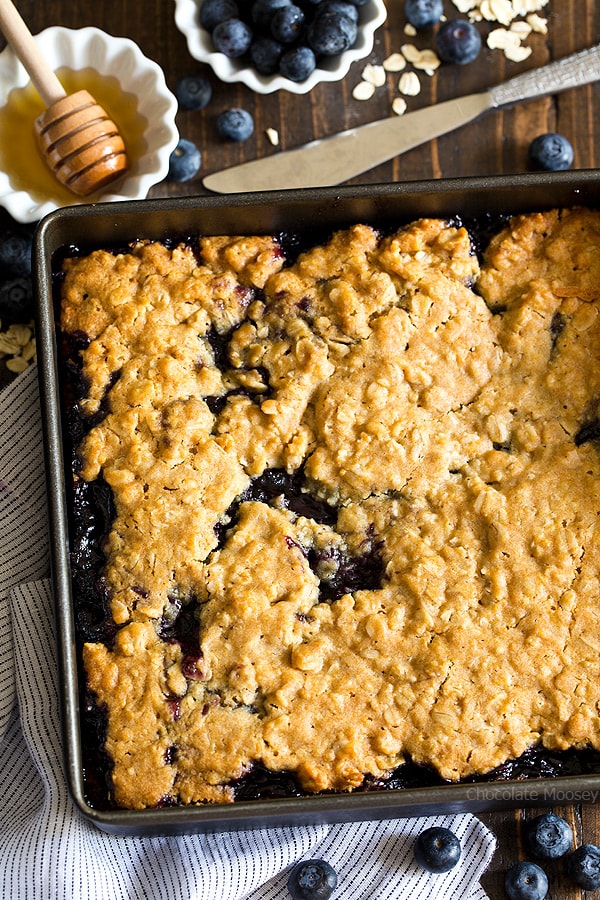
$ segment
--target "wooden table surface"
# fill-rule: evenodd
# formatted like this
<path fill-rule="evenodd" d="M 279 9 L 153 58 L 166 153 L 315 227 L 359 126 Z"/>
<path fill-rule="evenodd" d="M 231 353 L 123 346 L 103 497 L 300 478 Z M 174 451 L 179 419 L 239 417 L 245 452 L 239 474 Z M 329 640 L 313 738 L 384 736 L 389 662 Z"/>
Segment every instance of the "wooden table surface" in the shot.
<path fill-rule="evenodd" d="M 204 157 L 200 176 L 187 184 L 161 183 L 150 192 L 153 197 L 205 194 L 200 177 L 225 166 L 278 152 L 267 136 L 266 129 L 276 129 L 283 149 L 391 114 L 392 99 L 398 96 L 398 75 L 388 75 L 386 86 L 378 88 L 370 101 L 353 100 L 352 89 L 360 79 L 364 62 L 355 64 L 342 82 L 318 86 L 308 96 L 281 92 L 264 96 L 256 95 L 244 86 L 219 84 L 209 68 L 190 58 L 184 37 L 176 30 L 171 0 L 55 0 L 18 0 L 19 9 L 34 33 L 54 24 L 77 28 L 93 24 L 117 36 L 127 36 L 136 41 L 145 54 L 161 64 L 171 89 L 180 75 L 203 74 L 213 83 L 213 99 L 204 111 L 178 113 L 178 125 L 181 136 L 197 143 Z M 600 83 L 490 114 L 466 127 L 355 178 L 355 183 L 368 183 L 526 172 L 528 144 L 537 134 L 547 131 L 561 131 L 573 143 L 576 169 L 600 165 L 600 87 Z M 534 51 L 523 63 L 509 62 L 501 51 L 485 49 L 475 63 L 460 67 L 443 65 L 434 77 L 422 76 L 421 94 L 407 98 L 409 110 L 480 89 L 600 41 L 600 5 L 590 0 L 551 0 L 541 14 L 548 17 L 548 34 L 533 34 L 526 42 Z M 498 850 L 482 884 L 492 900 L 505 897 L 503 883 L 505 868 L 522 856 L 520 822 L 536 810 L 481 813 L 481 817 L 498 836 Z M 369 62 L 379 63 L 407 42 L 431 47 L 431 37 L 409 38 L 404 34 L 403 0 L 388 0 L 388 21 L 378 32 Z M 217 137 L 215 119 L 222 110 L 234 106 L 242 106 L 253 114 L 256 125 L 254 135 L 243 144 L 225 143 Z M 600 805 L 579 805 L 554 808 L 571 822 L 577 842 L 600 843 Z M 556 900 L 595 896 L 572 887 L 562 875 L 562 865 L 548 866 L 551 899 Z M 456 17 L 457 11 L 449 0 L 445 2 L 447 17 Z M 493 26 L 481 24 L 482 35 Z"/>

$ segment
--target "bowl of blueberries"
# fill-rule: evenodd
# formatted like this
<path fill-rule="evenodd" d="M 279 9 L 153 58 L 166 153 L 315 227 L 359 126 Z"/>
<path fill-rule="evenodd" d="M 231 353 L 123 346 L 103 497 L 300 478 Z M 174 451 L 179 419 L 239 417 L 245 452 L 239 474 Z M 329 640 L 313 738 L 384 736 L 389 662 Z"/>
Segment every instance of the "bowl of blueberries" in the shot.
<path fill-rule="evenodd" d="M 355 61 L 365 58 L 372 51 L 375 32 L 385 21 L 387 12 L 384 0 L 250 0 L 175 0 L 175 24 L 186 38 L 190 54 L 194 59 L 209 64 L 220 81 L 241 82 L 256 92 L 265 94 L 283 89 L 298 94 L 309 92 L 317 83 L 341 80 Z"/>

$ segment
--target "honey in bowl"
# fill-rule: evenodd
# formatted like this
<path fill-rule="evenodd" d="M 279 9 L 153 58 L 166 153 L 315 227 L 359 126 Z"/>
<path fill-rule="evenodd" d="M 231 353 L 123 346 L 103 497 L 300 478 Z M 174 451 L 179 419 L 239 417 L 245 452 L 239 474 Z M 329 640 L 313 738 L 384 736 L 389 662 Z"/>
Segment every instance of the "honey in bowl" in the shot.
<path fill-rule="evenodd" d="M 0 108 L 0 169 L 8 174 L 11 186 L 15 191 L 24 190 L 38 203 L 52 202 L 59 206 L 70 205 L 82 199 L 59 183 L 47 165 L 38 147 L 34 126 L 35 119 L 44 111 L 44 105 L 35 87 L 30 82 L 25 86 L 13 89 L 8 95 L 6 104 Z M 59 68 L 56 74 L 68 94 L 84 89 L 88 90 L 115 123 L 125 142 L 129 163 L 129 172 L 135 172 L 136 166 L 146 150 L 145 133 L 148 121 L 138 112 L 138 99 L 133 93 L 123 91 L 117 78 L 111 75 L 102 75 L 90 68 L 78 70 Z M 102 199 L 101 194 L 95 194 L 85 198 L 88 203 Z M 115 185 L 109 185 L 107 190 L 113 189 Z"/>

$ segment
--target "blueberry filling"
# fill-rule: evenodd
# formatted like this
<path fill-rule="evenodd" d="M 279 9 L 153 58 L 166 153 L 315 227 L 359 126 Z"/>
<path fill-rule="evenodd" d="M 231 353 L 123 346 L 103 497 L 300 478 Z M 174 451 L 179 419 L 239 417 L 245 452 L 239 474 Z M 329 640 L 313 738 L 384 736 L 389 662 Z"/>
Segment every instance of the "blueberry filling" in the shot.
<path fill-rule="evenodd" d="M 333 602 L 348 593 L 353 593 L 359 590 L 376 590 L 381 587 L 384 571 L 384 567 L 381 555 L 381 543 L 375 542 L 366 546 L 363 553 L 354 557 L 342 554 L 337 548 L 332 547 L 322 551 L 311 550 L 308 557 L 312 569 L 320 580 L 319 597 L 320 602 Z"/>
<path fill-rule="evenodd" d="M 318 523 L 333 526 L 337 519 L 337 509 L 326 502 L 312 496 L 305 488 L 302 468 L 294 473 L 289 473 L 284 469 L 267 469 L 260 475 L 253 479 L 248 487 L 243 493 L 228 509 L 223 521 L 216 524 L 214 528 L 219 548 L 224 545 L 228 531 L 236 524 L 240 503 L 248 501 L 257 501 L 269 504 L 278 498 L 284 507 L 297 515 L 312 519 Z"/>
<path fill-rule="evenodd" d="M 232 784 L 236 801 L 270 799 L 307 796 L 305 792 L 301 789 L 294 775 L 288 772 L 283 772 L 274 773 L 268 770 L 261 764 L 255 763 L 250 771 Z"/>
<path fill-rule="evenodd" d="M 89 483 L 77 480 L 73 493 L 73 504 L 74 514 L 72 526 L 71 553 L 71 565 L 75 602 L 75 616 L 79 635 L 83 641 L 100 641 L 111 646 L 117 629 L 109 616 L 109 602 L 101 572 L 105 557 L 100 548 L 114 518 L 114 510 L 111 490 L 103 480 Z"/>
<path fill-rule="evenodd" d="M 593 750 L 578 750 L 550 751 L 544 748 L 529 748 L 519 757 L 508 761 L 487 774 L 466 779 L 464 783 L 483 783 L 491 781 L 521 781 L 568 776 L 579 776 L 598 772 L 600 768 L 600 752 Z M 255 763 L 249 772 L 232 784 L 236 800 L 274 799 L 291 796 L 310 796 L 299 785 L 293 773 L 287 772 L 271 772 L 259 763 Z M 359 792 L 401 790 L 440 786 L 446 783 L 432 767 L 415 763 L 409 760 L 391 772 L 387 778 L 378 778 L 367 774 L 362 785 L 355 790 Z"/>
<path fill-rule="evenodd" d="M 104 748 L 107 730 L 107 710 L 98 704 L 94 696 L 85 692 L 82 698 L 81 707 L 81 715 L 82 727 L 81 732 L 83 767 L 83 776 L 86 800 L 92 808 L 105 809 L 110 806 L 110 788 L 113 765 L 111 758 Z"/>
<path fill-rule="evenodd" d="M 199 605 L 196 597 L 188 598 L 185 603 L 179 598 L 169 597 L 169 604 L 162 617 L 158 632 L 162 640 L 168 642 L 175 642 L 180 645 L 187 660 L 191 661 L 195 658 L 199 658 L 198 650 L 200 642 Z"/>
<path fill-rule="evenodd" d="M 251 391 L 245 388 L 236 388 L 221 395 L 208 396 L 204 398 L 205 402 L 212 413 L 217 417 L 223 411 L 230 397 L 241 396 L 251 397 L 258 396 L 261 402 L 271 396 L 270 390 Z M 252 371 L 260 376 L 260 379 L 265 386 L 268 386 L 269 378 L 267 370 L 262 367 L 258 367 Z"/>
<path fill-rule="evenodd" d="M 596 441 L 600 438 L 600 420 L 596 417 L 583 424 L 575 435 L 574 440 L 576 447 L 586 443 Z"/>
<path fill-rule="evenodd" d="M 267 469 L 259 477 L 255 479 L 240 499 L 245 500 L 256 500 L 268 503 L 277 497 L 281 496 L 285 507 L 297 515 L 312 519 L 321 524 L 334 525 L 337 519 L 337 510 L 329 504 L 312 496 L 305 488 L 303 471 L 301 469 L 291 474 L 283 469 Z"/>
<path fill-rule="evenodd" d="M 553 316 L 550 327 L 550 333 L 553 344 L 554 346 L 564 329 L 567 323 L 566 317 L 561 312 L 556 312 Z"/>
<path fill-rule="evenodd" d="M 207 333 L 206 338 L 212 351 L 215 365 L 219 370 L 224 371 L 230 366 L 228 350 L 231 333 L 221 334 L 214 329 L 212 329 Z"/>

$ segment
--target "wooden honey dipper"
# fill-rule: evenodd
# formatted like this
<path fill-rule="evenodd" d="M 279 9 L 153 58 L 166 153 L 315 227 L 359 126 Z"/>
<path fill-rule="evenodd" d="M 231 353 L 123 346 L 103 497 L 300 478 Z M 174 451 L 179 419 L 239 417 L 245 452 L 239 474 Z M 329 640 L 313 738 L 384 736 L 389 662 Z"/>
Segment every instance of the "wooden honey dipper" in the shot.
<path fill-rule="evenodd" d="M 45 111 L 35 120 L 34 127 L 41 153 L 57 180 L 78 196 L 85 196 L 97 192 L 125 173 L 128 164 L 125 145 L 116 125 L 102 108 L 85 89 L 68 95 L 53 71 L 42 57 L 29 30 L 11 0 L 0 0 L 0 28 L 15 54 L 24 66 L 46 107 Z"/>

